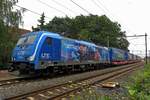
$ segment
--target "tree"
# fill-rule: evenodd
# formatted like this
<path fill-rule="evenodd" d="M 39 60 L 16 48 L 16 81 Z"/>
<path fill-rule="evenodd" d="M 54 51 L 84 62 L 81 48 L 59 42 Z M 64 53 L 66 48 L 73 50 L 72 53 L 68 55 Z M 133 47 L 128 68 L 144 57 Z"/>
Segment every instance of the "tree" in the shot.
<path fill-rule="evenodd" d="M 41 19 L 37 21 L 40 23 L 38 26 L 39 27 L 42 29 L 44 25 L 45 21 L 45 17 L 44 12 L 43 12 L 40 18 Z"/>
<path fill-rule="evenodd" d="M 45 28 L 44 29 L 45 18 L 44 11 L 41 15 L 40 19 L 38 21 L 39 25 L 38 23 L 37 28 L 34 28 L 32 25 L 32 30 L 35 31 L 44 30 Z"/>
<path fill-rule="evenodd" d="M 19 10 L 16 9 L 16 10 L 12 7 L 19 1 L 17 0 L 0 0 L 0 20 L 2 20 L 7 26 L 11 26 L 18 27 L 21 22 L 22 24 L 22 12 L 26 11 L 22 8 Z"/>
<path fill-rule="evenodd" d="M 13 35 L 17 36 L 14 34 L 12 34 L 15 33 L 13 30 L 13 33 L 12 33 L 12 29 L 11 31 L 10 28 L 13 29 L 15 28 L 16 30 L 19 26 L 19 25 L 23 23 L 22 20 L 22 13 L 26 10 L 22 9 L 14 9 L 13 6 L 19 1 L 17 0 L 0 0 L 0 66 L 2 65 L 6 65 L 10 60 L 10 56 L 15 43 L 16 43 L 16 39 L 12 38 Z"/>

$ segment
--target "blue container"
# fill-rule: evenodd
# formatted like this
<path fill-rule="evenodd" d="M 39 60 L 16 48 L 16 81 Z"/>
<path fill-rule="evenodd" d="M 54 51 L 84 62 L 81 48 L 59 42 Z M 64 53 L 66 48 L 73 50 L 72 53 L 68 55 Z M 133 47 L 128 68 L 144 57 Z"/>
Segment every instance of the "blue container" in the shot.
<path fill-rule="evenodd" d="M 109 54 L 110 60 L 111 62 L 116 61 L 126 61 L 128 59 L 128 55 L 126 51 L 120 49 L 114 48 L 109 48 Z"/>

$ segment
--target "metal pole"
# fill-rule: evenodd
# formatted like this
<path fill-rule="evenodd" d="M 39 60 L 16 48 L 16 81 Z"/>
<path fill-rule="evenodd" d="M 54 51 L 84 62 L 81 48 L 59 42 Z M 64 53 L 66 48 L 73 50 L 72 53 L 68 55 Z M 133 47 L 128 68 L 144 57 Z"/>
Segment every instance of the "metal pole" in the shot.
<path fill-rule="evenodd" d="M 107 46 L 109 49 L 109 36 L 107 36 Z"/>
<path fill-rule="evenodd" d="M 107 36 L 107 46 L 109 50 L 109 36 Z M 110 64 L 109 52 L 108 53 L 108 61 Z"/>
<path fill-rule="evenodd" d="M 145 60 L 147 65 L 147 33 L 144 34 L 146 35 L 139 35 L 127 36 L 125 37 L 140 37 L 145 36 Z"/>
<path fill-rule="evenodd" d="M 147 34 L 145 32 L 145 55 L 146 65 L 147 63 Z"/>

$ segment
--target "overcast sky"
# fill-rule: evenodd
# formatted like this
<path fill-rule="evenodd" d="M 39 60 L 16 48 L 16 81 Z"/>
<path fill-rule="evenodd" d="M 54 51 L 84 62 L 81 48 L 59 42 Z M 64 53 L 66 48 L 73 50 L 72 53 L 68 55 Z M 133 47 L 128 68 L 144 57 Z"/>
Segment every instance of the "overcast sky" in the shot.
<path fill-rule="evenodd" d="M 150 4 L 150 0 L 72 0 L 88 11 L 93 14 L 101 15 L 105 15 L 104 14 L 109 17 L 112 21 L 116 21 L 121 24 L 122 28 L 122 30 L 127 32 L 126 35 L 129 36 L 137 34 L 135 35 L 144 35 L 145 33 L 145 31 L 149 36 L 150 35 Z M 86 15 L 88 15 L 89 14 L 71 2 L 71 0 L 41 0 L 43 2 L 47 4 L 47 5 L 42 4 L 40 1 L 40 0 L 19 0 L 18 6 L 19 5 L 26 8 L 41 14 L 44 12 L 45 14 L 48 18 L 46 18 L 46 22 L 50 21 L 54 16 L 63 17 L 67 16 L 66 15 L 70 17 L 74 17 L 81 14 Z M 141 37 L 139 38 L 128 38 L 128 39 L 130 43 L 129 50 L 132 52 L 136 53 L 141 54 L 141 50 L 143 55 L 144 53 L 145 47 L 143 44 L 145 43 L 144 38 L 145 37 Z M 24 24 L 23 28 L 31 30 L 31 27 L 37 25 L 37 20 L 38 20 L 40 16 L 35 14 L 28 11 L 26 12 L 25 12 L 23 17 L 24 23 Z M 149 37 L 148 35 L 148 50 L 150 50 L 150 44 L 149 46 L 150 40 L 150 36 Z M 63 5 L 64 7 L 61 6 Z M 57 9 L 52 9 L 55 8 Z M 51 5 L 51 9 L 50 7 Z"/>

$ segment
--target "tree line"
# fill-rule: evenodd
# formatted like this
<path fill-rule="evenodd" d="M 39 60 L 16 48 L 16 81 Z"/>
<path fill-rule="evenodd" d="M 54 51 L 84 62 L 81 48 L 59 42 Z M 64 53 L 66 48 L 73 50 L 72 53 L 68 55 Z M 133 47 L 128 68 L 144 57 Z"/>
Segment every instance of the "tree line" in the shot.
<path fill-rule="evenodd" d="M 71 18 L 67 17 L 67 16 L 62 18 L 58 17 L 54 17 L 52 20 L 47 23 L 45 23 L 45 17 L 44 13 L 43 13 L 38 21 L 40 23 L 36 26 L 38 27 L 32 27 L 33 31 L 42 30 L 59 33 L 60 34 L 70 38 L 76 39 L 83 40 L 95 43 L 95 44 L 105 46 L 114 47 L 126 50 L 128 50 L 129 42 L 127 41 L 125 33 L 127 32 L 121 30 L 121 26 L 120 24 L 116 22 L 113 22 L 105 15 L 100 16 L 96 15 L 92 15 L 84 16 L 82 15 L 74 17 L 76 18 Z"/>

